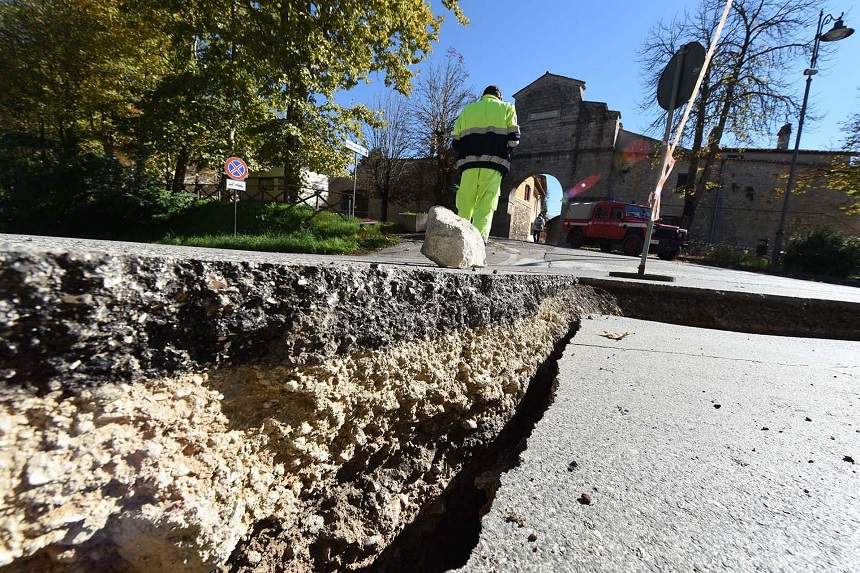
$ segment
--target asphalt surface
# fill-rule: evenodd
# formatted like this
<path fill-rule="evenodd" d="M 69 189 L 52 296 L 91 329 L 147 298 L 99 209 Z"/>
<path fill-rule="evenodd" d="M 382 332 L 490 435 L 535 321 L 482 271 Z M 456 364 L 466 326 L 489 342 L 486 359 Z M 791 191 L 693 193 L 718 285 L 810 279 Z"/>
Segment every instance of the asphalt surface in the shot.
<path fill-rule="evenodd" d="M 860 384 L 860 343 L 751 335 L 667 325 L 614 317 L 586 319 L 560 362 L 558 395 L 531 435 L 520 465 L 504 475 L 492 509 L 483 519 L 480 540 L 463 572 L 554 571 L 860 571 Z M 602 332 L 630 334 L 618 342 L 601 336 Z M 578 501 L 584 492 L 592 498 L 589 506 Z"/>
<path fill-rule="evenodd" d="M 399 245 L 377 252 L 359 256 L 332 256 L 260 252 L 67 238 L 0 234 L 0 250 L 32 249 L 61 251 L 83 249 L 97 252 L 147 254 L 155 256 L 193 257 L 205 260 L 249 261 L 301 265 L 358 264 L 375 263 L 414 267 L 439 268 L 420 253 L 421 240 L 408 239 Z M 639 259 L 589 250 L 564 248 L 496 238 L 490 240 L 486 268 L 464 272 L 546 273 L 624 281 L 631 280 L 608 277 L 610 271 L 636 271 Z M 652 256 L 647 263 L 647 272 L 674 276 L 676 280 L 669 285 L 727 291 L 780 295 L 789 297 L 860 302 L 860 288 L 710 267 L 675 261 L 662 261 Z"/>
<path fill-rule="evenodd" d="M 679 261 L 663 261 L 651 254 L 646 265 L 646 271 L 650 274 L 668 275 L 674 277 L 674 282 L 658 284 L 726 291 L 779 295 L 792 297 L 860 302 L 860 288 L 850 286 L 795 279 L 779 276 L 718 268 Z M 571 274 L 582 277 L 624 281 L 631 280 L 608 276 L 611 271 L 637 272 L 639 258 L 587 249 L 574 249 L 503 239 L 491 239 L 488 249 L 487 268 L 503 272 L 521 272 Z M 390 264 L 404 264 L 426 266 L 433 264 L 420 254 L 421 241 L 409 240 L 388 249 L 360 257 L 360 259 Z"/>

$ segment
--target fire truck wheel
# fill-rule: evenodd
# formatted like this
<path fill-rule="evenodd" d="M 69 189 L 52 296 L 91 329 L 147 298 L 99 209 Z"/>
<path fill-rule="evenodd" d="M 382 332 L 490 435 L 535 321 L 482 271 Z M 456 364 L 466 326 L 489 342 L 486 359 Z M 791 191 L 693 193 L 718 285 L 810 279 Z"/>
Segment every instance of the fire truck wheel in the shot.
<path fill-rule="evenodd" d="M 581 228 L 575 227 L 570 230 L 568 235 L 568 239 L 569 245 L 573 248 L 579 248 L 583 245 L 584 241 L 584 236 Z"/>
<path fill-rule="evenodd" d="M 600 244 L 600 250 L 603 252 L 611 252 L 612 250 L 612 243 L 609 241 L 601 241 Z"/>
<path fill-rule="evenodd" d="M 622 245 L 623 254 L 630 256 L 637 256 L 641 254 L 644 241 L 640 235 L 631 233 L 624 238 Z"/>

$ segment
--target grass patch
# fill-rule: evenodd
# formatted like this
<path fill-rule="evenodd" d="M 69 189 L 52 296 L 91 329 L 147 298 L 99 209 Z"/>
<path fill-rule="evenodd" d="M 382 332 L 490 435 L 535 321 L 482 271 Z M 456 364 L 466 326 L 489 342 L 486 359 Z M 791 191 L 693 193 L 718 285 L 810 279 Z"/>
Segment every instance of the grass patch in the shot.
<path fill-rule="evenodd" d="M 360 225 L 358 219 L 348 219 L 331 212 L 315 212 L 308 207 L 269 203 L 248 203 L 239 205 L 237 216 L 239 234 L 233 235 L 233 205 L 212 201 L 198 203 L 169 222 L 167 231 L 158 242 L 164 244 L 259 251 L 328 254 L 350 254 L 378 249 L 397 244 L 398 238 L 388 233 L 391 227 L 387 225 Z"/>
<path fill-rule="evenodd" d="M 295 233 L 297 234 L 269 234 L 255 235 L 241 234 L 235 235 L 229 234 L 178 236 L 164 237 L 159 243 L 201 247 L 258 251 L 327 254 L 337 254 L 350 253 L 357 250 L 358 246 L 355 241 L 336 237 L 320 239 L 308 234 Z"/>

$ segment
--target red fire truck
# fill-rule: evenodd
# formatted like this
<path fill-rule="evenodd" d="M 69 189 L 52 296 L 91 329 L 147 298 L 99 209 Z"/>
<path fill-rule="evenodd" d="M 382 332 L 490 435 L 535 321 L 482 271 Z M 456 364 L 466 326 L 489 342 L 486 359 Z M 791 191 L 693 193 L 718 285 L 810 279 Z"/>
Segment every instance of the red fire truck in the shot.
<path fill-rule="evenodd" d="M 597 245 L 606 253 L 619 248 L 625 255 L 636 256 L 641 254 L 650 213 L 649 207 L 634 204 L 614 201 L 572 203 L 568 205 L 563 223 L 571 247 L 578 248 L 584 245 Z M 655 252 L 661 259 L 672 260 L 677 256 L 687 236 L 687 230 L 671 225 L 663 224 L 658 219 L 655 223 L 649 252 Z"/>

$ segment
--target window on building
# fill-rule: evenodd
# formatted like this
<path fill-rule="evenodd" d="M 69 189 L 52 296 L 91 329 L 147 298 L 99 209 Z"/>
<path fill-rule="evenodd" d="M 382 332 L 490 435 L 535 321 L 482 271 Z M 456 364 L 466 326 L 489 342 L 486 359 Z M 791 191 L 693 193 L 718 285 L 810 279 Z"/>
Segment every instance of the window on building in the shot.
<path fill-rule="evenodd" d="M 683 192 L 683 190 L 689 183 L 689 173 L 678 173 L 676 181 L 675 192 L 679 193 Z"/>
<path fill-rule="evenodd" d="M 525 190 L 524 197 L 525 201 L 529 201 L 531 197 L 531 187 L 528 185 L 525 186 Z"/>

